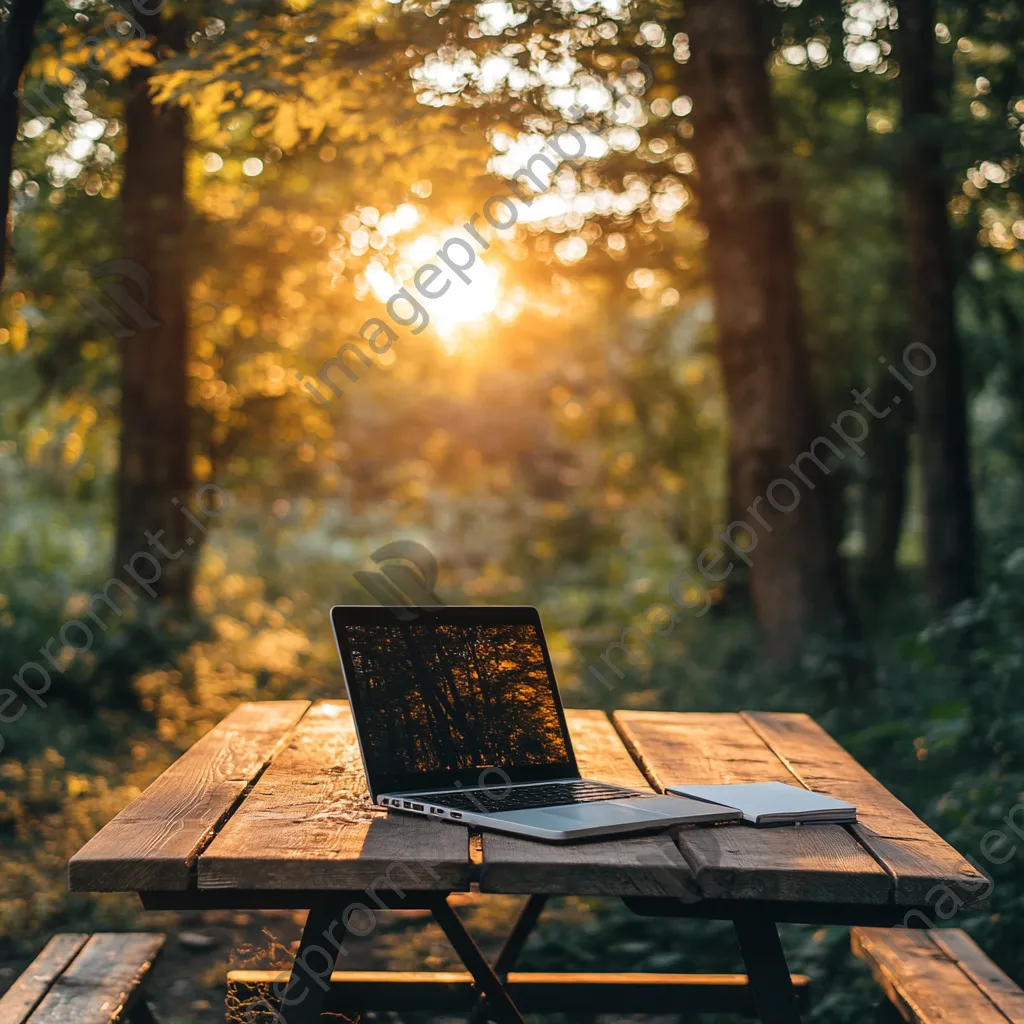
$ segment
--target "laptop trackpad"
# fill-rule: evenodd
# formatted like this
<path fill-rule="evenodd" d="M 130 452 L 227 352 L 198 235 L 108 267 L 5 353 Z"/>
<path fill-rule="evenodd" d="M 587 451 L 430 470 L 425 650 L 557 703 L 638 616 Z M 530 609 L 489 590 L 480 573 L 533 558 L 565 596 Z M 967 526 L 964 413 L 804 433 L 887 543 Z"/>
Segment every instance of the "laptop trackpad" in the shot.
<path fill-rule="evenodd" d="M 663 816 L 656 811 L 657 797 L 650 800 L 632 798 L 627 800 L 609 800 L 570 805 L 561 805 L 557 807 L 493 813 L 487 817 L 498 818 L 513 823 L 530 825 L 555 831 L 575 827 L 584 828 L 588 826 L 625 824 L 643 821 L 656 821 Z"/>

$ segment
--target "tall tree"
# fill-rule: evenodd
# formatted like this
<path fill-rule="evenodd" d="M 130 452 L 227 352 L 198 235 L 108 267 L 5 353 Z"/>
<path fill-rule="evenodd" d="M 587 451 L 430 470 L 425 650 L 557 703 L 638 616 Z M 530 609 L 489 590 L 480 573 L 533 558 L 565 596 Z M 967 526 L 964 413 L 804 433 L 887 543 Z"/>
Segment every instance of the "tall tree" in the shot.
<path fill-rule="evenodd" d="M 5 16 L 0 22 L 0 286 L 5 274 L 8 225 L 10 209 L 10 181 L 13 165 L 13 150 L 17 137 L 19 114 L 19 87 L 24 70 L 32 51 L 36 25 L 44 4 L 44 0 L 11 0 Z"/>
<path fill-rule="evenodd" d="M 873 387 L 874 403 L 878 408 L 889 410 L 889 414 L 872 425 L 872 431 L 865 443 L 866 463 L 862 484 L 863 498 L 861 510 L 864 536 L 864 549 L 861 568 L 861 582 L 865 600 L 875 604 L 889 592 L 895 577 L 898 548 L 906 512 L 908 473 L 911 459 L 910 440 L 913 425 L 912 406 L 902 401 L 905 391 L 895 378 L 880 367 Z M 901 336 L 901 344 L 889 346 L 898 360 L 903 341 Z"/>
<path fill-rule="evenodd" d="M 730 413 L 733 499 L 757 547 L 750 554 L 750 590 L 756 616 L 772 654 L 784 661 L 795 657 L 810 632 L 843 629 L 851 619 L 838 549 L 839 520 L 830 479 L 820 471 L 805 484 L 793 468 L 800 454 L 811 450 L 821 425 L 811 374 L 797 273 L 797 254 L 791 212 L 781 187 L 775 117 L 766 65 L 769 49 L 755 0 L 687 0 L 681 24 L 689 36 L 691 57 L 682 67 L 682 81 L 693 102 L 691 147 L 699 175 L 700 215 L 708 230 L 708 266 L 716 310 L 717 344 Z M 802 461 L 805 474 L 812 460 Z"/>
<path fill-rule="evenodd" d="M 134 67 L 129 77 L 130 96 L 124 113 L 127 137 L 122 198 L 128 256 L 145 269 L 152 279 L 150 312 L 156 325 L 135 331 L 122 341 L 120 466 L 117 497 L 116 568 L 126 563 L 136 551 L 148 550 L 147 530 L 171 553 L 164 561 L 159 596 L 165 603 L 187 606 L 191 596 L 197 534 L 181 511 L 191 500 L 190 424 L 187 369 L 188 347 L 187 288 L 185 261 L 186 224 L 185 161 L 188 143 L 187 113 L 181 105 L 157 105 L 150 94 L 150 68 Z M 138 20 L 157 50 L 179 52 L 186 48 L 186 23 L 180 15 L 140 14 Z"/>
<path fill-rule="evenodd" d="M 921 455 L 927 579 L 930 599 L 935 609 L 943 609 L 975 594 L 975 553 L 973 499 L 968 452 L 967 405 L 963 357 L 956 327 L 954 297 L 956 278 L 943 168 L 942 119 L 937 73 L 934 0 L 907 0 L 899 7 L 900 25 L 898 36 L 904 143 L 904 188 L 907 217 L 913 355 L 911 361 L 918 371 L 931 370 L 913 379 Z"/>

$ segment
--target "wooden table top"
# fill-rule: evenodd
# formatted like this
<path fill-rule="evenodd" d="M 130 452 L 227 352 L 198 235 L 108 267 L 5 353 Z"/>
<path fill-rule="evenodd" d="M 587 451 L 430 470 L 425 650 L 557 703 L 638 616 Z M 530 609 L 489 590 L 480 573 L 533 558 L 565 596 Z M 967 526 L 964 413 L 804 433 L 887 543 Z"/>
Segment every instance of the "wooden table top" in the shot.
<path fill-rule="evenodd" d="M 967 904 L 978 904 L 987 887 L 980 873 L 877 781 L 807 715 L 769 713 L 721 714 L 572 710 L 566 713 L 582 776 L 644 789 L 679 782 L 714 784 L 777 781 L 799 784 L 858 805 L 859 824 L 756 829 L 740 824 L 684 827 L 655 835 L 556 846 L 494 832 L 472 837 L 467 829 L 422 818 L 390 815 L 370 804 L 349 706 L 345 701 L 244 703 L 201 739 L 77 853 L 68 866 L 72 891 L 203 892 L 357 891 L 390 878 L 404 890 L 465 891 L 475 882 L 483 892 L 509 893 L 680 897 L 687 899 L 763 900 L 820 904 L 922 906 L 935 903 L 945 885 Z"/>

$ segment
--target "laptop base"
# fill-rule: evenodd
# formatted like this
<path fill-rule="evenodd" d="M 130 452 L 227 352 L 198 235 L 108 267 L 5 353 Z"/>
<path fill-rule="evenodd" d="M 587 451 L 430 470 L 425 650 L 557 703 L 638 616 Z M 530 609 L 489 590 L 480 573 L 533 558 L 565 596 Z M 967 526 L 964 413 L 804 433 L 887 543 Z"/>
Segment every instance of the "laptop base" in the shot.
<path fill-rule="evenodd" d="M 432 818 L 449 823 L 523 836 L 549 842 L 570 842 L 585 839 L 659 829 L 677 825 L 714 823 L 739 820 L 742 815 L 733 809 L 680 797 L 646 794 L 622 788 L 623 797 L 570 804 L 557 804 L 520 810 L 499 811 L 454 809 L 444 806 L 443 793 L 427 793 L 432 799 L 425 802 L 423 794 L 382 794 L 379 800 L 388 810 Z M 472 797 L 471 793 L 460 792 L 455 795 L 461 798 Z"/>

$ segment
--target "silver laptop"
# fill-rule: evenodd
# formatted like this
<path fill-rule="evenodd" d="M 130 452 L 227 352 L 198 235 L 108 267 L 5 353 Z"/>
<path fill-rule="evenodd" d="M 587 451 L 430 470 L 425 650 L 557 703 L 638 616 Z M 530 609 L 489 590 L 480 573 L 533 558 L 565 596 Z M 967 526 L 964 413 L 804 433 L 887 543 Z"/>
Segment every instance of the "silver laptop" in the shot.
<path fill-rule="evenodd" d="M 335 606 L 332 620 L 371 798 L 390 811 L 558 842 L 683 824 L 736 820 L 741 815 L 733 809 L 680 797 L 662 796 L 580 777 L 537 609 L 526 607 L 440 607 L 396 611 L 381 606 Z"/>

